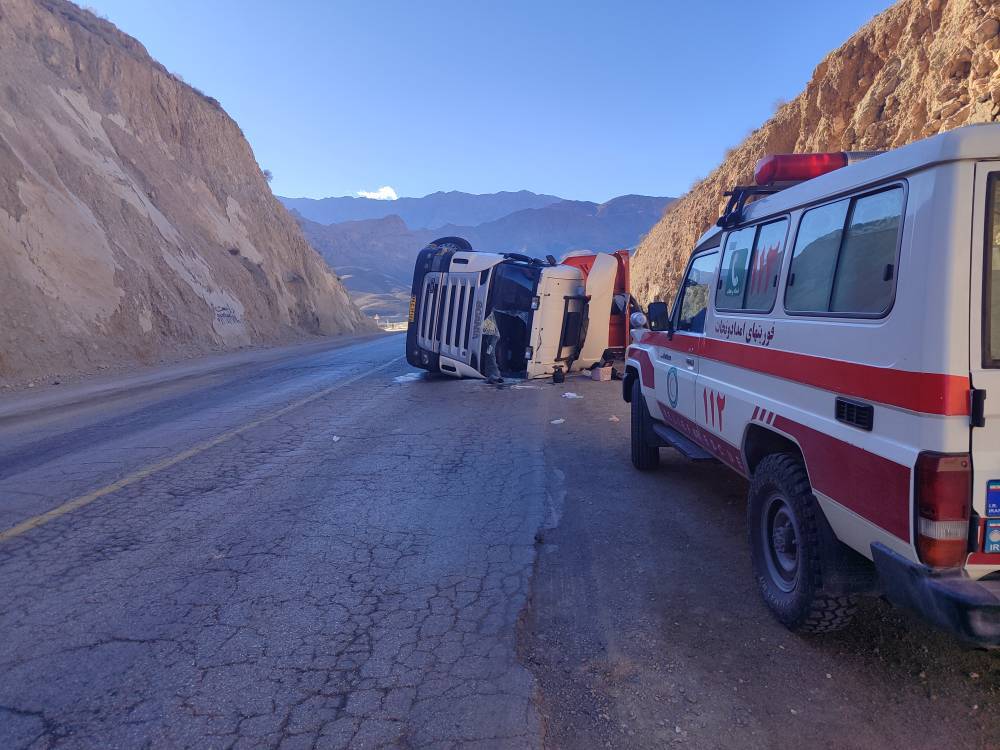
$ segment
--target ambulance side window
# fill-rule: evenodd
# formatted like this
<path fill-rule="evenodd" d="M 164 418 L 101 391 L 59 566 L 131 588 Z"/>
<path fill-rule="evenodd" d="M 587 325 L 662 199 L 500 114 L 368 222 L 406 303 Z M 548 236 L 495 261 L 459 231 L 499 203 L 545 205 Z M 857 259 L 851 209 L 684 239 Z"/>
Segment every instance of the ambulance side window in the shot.
<path fill-rule="evenodd" d="M 850 201 L 843 200 L 805 212 L 800 222 L 791 263 L 785 301 L 786 309 L 790 311 L 807 312 L 827 312 L 838 254 Z"/>
<path fill-rule="evenodd" d="M 743 308 L 748 269 L 757 227 L 751 226 L 729 234 L 724 249 L 721 270 L 715 298 L 715 305 L 717 310 L 739 310 Z"/>
<path fill-rule="evenodd" d="M 773 305 L 777 291 L 777 284 L 783 257 L 784 244 L 788 226 L 788 220 L 785 219 L 760 226 L 755 243 L 744 306 L 747 311 L 769 312 Z"/>
<path fill-rule="evenodd" d="M 903 189 L 896 188 L 856 199 L 852 208 L 851 216 L 842 244 L 830 304 L 830 311 L 867 314 L 880 314 L 890 307 L 894 289 L 897 242 L 902 215 Z"/>
<path fill-rule="evenodd" d="M 787 218 L 766 224 L 751 226 L 729 234 L 725 245 L 720 275 L 716 290 L 715 305 L 718 311 L 770 312 L 774 302 L 788 224 Z"/>
<path fill-rule="evenodd" d="M 799 225 L 786 285 L 785 306 L 787 312 L 877 317 L 887 312 L 891 305 L 895 288 L 897 250 L 903 211 L 903 187 L 894 187 L 878 192 L 839 201 L 806 211 Z"/>

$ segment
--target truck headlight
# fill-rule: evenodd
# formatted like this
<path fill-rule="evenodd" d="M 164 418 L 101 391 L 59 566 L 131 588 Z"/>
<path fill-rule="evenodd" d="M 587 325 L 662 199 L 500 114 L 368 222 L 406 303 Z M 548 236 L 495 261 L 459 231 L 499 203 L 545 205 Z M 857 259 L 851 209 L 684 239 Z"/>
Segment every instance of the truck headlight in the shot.
<path fill-rule="evenodd" d="M 533 356 L 533 347 L 529 346 L 525 348 L 525 351 L 524 356 L 526 360 L 531 360 Z"/>
<path fill-rule="evenodd" d="M 540 305 L 540 297 L 534 295 L 531 302 L 531 309 L 534 310 L 538 309 Z"/>

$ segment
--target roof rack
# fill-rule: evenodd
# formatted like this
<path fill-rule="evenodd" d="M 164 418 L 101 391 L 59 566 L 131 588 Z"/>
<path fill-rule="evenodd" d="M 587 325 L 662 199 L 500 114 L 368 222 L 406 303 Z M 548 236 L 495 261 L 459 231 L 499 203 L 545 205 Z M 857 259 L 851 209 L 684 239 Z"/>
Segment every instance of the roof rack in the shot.
<path fill-rule="evenodd" d="M 763 195 L 769 195 L 779 192 L 783 186 L 737 186 L 723 195 L 730 197 L 725 210 L 716 223 L 721 228 L 728 229 L 740 223 L 743 219 L 743 212 L 748 198 Z"/>

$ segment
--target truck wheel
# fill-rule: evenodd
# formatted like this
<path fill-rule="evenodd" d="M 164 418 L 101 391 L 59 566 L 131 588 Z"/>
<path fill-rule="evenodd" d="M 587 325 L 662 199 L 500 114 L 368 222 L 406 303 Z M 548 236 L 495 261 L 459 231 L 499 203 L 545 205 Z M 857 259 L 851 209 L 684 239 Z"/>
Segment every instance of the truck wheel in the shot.
<path fill-rule="evenodd" d="M 791 630 L 803 633 L 815 633 L 839 630 L 850 623 L 856 608 L 855 597 L 829 594 L 823 590 L 823 575 L 817 515 L 821 512 L 813 495 L 802 459 L 794 455 L 782 453 L 767 455 L 756 468 L 749 490 L 748 529 L 754 576 L 765 602 L 779 621 Z"/>
<path fill-rule="evenodd" d="M 637 378 L 632 382 L 631 399 L 631 459 L 634 466 L 638 469 L 644 471 L 656 468 L 659 463 L 659 448 L 653 440 L 651 434 L 651 419 L 641 388 L 641 384 Z"/>

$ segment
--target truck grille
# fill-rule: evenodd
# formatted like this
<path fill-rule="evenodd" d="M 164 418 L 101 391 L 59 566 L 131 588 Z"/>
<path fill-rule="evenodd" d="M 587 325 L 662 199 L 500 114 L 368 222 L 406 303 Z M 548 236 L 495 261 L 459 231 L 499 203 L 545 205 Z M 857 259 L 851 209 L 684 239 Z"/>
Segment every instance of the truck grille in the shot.
<path fill-rule="evenodd" d="M 421 296 L 418 337 L 418 342 L 421 347 L 438 353 L 446 357 L 465 363 L 469 362 L 469 350 L 479 273 L 453 273 L 425 277 L 423 292 Z"/>

